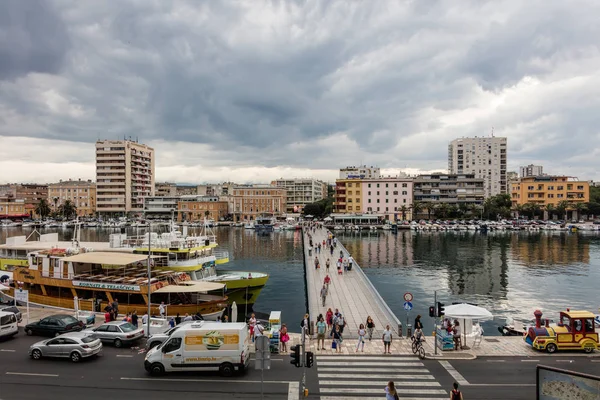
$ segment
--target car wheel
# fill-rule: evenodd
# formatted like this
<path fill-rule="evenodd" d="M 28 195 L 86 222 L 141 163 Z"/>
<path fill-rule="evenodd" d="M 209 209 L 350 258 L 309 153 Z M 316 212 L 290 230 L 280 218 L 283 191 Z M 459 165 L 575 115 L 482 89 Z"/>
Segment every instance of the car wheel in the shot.
<path fill-rule="evenodd" d="M 232 364 L 228 363 L 223 363 L 219 368 L 219 370 L 220 374 L 224 377 L 230 377 L 233 375 L 234 371 L 234 367 Z"/>
<path fill-rule="evenodd" d="M 75 351 L 70 354 L 70 358 L 72 362 L 77 363 L 80 361 L 81 361 L 81 355 L 77 352 Z"/>
<path fill-rule="evenodd" d="M 38 349 L 33 349 L 31 357 L 35 360 L 40 360 L 42 358 L 42 354 L 40 350 Z"/>
<path fill-rule="evenodd" d="M 591 347 L 585 347 L 584 349 L 585 353 L 589 353 L 588 354 L 593 352 L 594 348 L 590 346 Z"/>
<path fill-rule="evenodd" d="M 26 329 L 25 332 L 28 336 L 32 336 L 33 335 L 33 331 L 30 329 Z"/>
<path fill-rule="evenodd" d="M 551 353 L 555 353 L 557 349 L 556 345 L 553 343 L 551 343 L 546 346 L 546 348 L 547 352 L 553 354 Z"/>
<path fill-rule="evenodd" d="M 117 348 L 121 348 L 123 345 L 122 341 L 119 339 L 115 339 L 114 344 L 115 347 Z"/>
<path fill-rule="evenodd" d="M 160 376 L 164 374 L 165 370 L 162 364 L 158 363 L 155 363 L 151 365 L 150 369 L 150 373 L 154 376 Z"/>

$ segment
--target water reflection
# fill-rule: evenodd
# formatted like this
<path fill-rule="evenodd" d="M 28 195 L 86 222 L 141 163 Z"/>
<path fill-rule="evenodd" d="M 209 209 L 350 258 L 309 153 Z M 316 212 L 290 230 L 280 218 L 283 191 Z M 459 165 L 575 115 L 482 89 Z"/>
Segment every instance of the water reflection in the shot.
<path fill-rule="evenodd" d="M 567 307 L 585 309 L 596 312 L 599 299 L 593 282 L 598 282 L 600 278 L 600 239 L 597 235 L 533 232 L 501 232 L 484 235 L 476 232 L 423 232 L 401 231 L 396 235 L 386 232 L 337 232 L 341 241 L 353 254 L 394 312 L 404 320 L 402 293 L 410 292 L 415 296 L 414 308 L 410 315 L 426 315 L 428 306 L 433 304 L 433 293 L 436 289 L 441 300 L 447 304 L 462 301 L 474 302 L 489 309 L 499 318 L 487 324 L 488 328 L 502 324 L 505 316 L 525 321 L 531 320 L 533 309 L 540 308 L 552 315 Z M 487 329 L 488 334 L 493 334 L 496 329 Z"/>

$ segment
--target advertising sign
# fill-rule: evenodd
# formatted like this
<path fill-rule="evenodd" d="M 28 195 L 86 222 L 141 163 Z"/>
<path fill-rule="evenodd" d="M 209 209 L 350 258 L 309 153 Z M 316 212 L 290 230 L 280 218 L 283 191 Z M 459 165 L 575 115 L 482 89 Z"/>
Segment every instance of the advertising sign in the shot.
<path fill-rule="evenodd" d="M 236 350 L 239 346 L 239 335 L 237 331 L 220 331 L 214 330 L 199 334 L 194 333 L 193 335 L 187 336 L 185 338 L 185 346 L 186 350 Z"/>
<path fill-rule="evenodd" d="M 95 289 L 108 290 L 136 291 L 140 291 L 140 286 L 138 285 L 117 284 L 107 283 L 93 282 L 81 281 L 72 281 L 73 286 L 91 288 Z"/>

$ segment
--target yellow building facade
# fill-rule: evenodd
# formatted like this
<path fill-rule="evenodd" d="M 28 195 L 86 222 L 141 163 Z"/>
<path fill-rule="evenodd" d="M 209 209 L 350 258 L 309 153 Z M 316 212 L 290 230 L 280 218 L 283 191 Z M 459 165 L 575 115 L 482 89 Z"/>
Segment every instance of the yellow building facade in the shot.
<path fill-rule="evenodd" d="M 70 180 L 62 181 L 48 185 L 48 203 L 52 211 L 56 212 L 63 203 L 68 200 L 77 208 L 77 216 L 82 217 L 91 216 L 95 214 L 96 210 L 96 183 L 89 180 L 80 180 Z"/>
<path fill-rule="evenodd" d="M 536 177 L 525 177 L 515 181 L 511 182 L 511 197 L 513 207 L 530 203 L 535 203 L 541 206 L 551 204 L 555 206 L 562 201 L 567 201 L 572 204 L 589 202 L 589 182 L 566 176 L 538 176 Z"/>
<path fill-rule="evenodd" d="M 0 219 L 9 218 L 26 218 L 30 216 L 26 211 L 25 206 L 24 200 L 20 199 L 16 199 L 8 197 L 0 198 Z"/>
<path fill-rule="evenodd" d="M 361 213 L 365 211 L 362 201 L 362 192 L 361 190 L 363 179 L 352 178 L 348 179 L 336 179 L 335 195 L 333 207 L 335 213 L 346 213 L 350 214 L 355 213 Z"/>

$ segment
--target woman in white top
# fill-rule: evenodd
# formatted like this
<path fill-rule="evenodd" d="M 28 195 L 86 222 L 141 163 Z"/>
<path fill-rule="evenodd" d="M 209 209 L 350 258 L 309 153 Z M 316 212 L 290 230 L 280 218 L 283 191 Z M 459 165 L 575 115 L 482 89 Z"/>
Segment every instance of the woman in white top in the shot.
<path fill-rule="evenodd" d="M 249 327 L 250 335 L 252 339 L 252 342 L 254 342 L 254 330 L 256 326 L 257 321 L 254 312 L 253 314 L 252 312 L 251 317 L 249 320 Z"/>
<path fill-rule="evenodd" d="M 364 325 L 362 324 L 360 324 L 358 331 L 358 340 L 355 353 L 356 351 L 357 353 L 360 345 L 361 347 L 361 352 L 364 352 L 364 347 L 366 331 Z"/>

